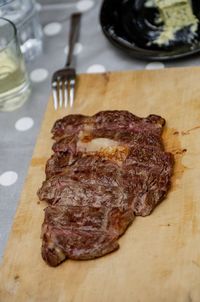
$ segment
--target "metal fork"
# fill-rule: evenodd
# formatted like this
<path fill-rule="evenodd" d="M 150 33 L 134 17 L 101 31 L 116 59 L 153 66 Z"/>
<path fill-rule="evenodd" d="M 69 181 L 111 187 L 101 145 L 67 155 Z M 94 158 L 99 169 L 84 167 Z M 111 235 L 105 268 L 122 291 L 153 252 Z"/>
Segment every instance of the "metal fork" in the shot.
<path fill-rule="evenodd" d="M 81 15 L 80 13 L 76 13 L 71 16 L 69 42 L 69 47 L 67 59 L 66 63 L 63 69 L 58 70 L 53 74 L 51 83 L 52 89 L 53 98 L 54 106 L 55 110 L 57 110 L 59 105 L 61 109 L 64 103 L 65 109 L 68 105 L 68 100 L 70 107 L 73 107 L 74 101 L 75 92 L 76 76 L 75 63 L 74 48 L 79 36 Z"/>

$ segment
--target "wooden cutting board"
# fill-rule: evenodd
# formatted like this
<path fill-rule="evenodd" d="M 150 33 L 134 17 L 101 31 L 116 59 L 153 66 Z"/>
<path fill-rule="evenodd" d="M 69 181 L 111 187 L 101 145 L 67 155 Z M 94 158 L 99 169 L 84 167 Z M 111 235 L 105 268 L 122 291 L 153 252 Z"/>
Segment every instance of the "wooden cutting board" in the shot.
<path fill-rule="evenodd" d="M 7 302 L 73 302 L 163 302 L 200 302 L 200 296 L 200 83 L 200 68 L 155 70 L 91 75 L 81 75 L 79 79 L 76 104 L 73 110 L 55 112 L 50 99 L 30 166 L 2 264 L 0 276 L 0 302 Z M 93 114 L 100 110 L 108 109 L 126 109 L 139 116 L 146 116 L 152 113 L 163 116 L 168 123 L 164 134 L 164 141 L 167 149 L 175 154 L 176 162 L 172 188 L 167 197 L 155 210 L 149 217 L 144 218 L 138 217 L 120 240 L 120 250 L 99 259 L 88 261 L 74 261 L 68 260 L 57 268 L 50 268 L 42 259 L 40 253 L 41 242 L 40 237 L 41 225 L 44 217 L 43 208 L 47 205 L 43 202 L 39 203 L 36 194 L 44 177 L 44 169 L 45 163 L 51 153 L 51 139 L 50 130 L 55 120 L 69 113 Z"/>

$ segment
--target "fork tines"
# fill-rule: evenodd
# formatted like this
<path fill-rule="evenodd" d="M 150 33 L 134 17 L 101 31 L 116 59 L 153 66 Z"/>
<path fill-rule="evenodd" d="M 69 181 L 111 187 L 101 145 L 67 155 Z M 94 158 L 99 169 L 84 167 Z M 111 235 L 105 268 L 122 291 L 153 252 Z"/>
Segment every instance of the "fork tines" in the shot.
<path fill-rule="evenodd" d="M 57 71 L 53 74 L 52 81 L 52 89 L 54 105 L 55 110 L 57 110 L 59 106 L 61 109 L 63 106 L 63 104 L 66 109 L 68 105 L 68 102 L 70 106 L 72 109 L 74 102 L 75 90 L 76 74 L 75 69 L 67 67 Z"/>

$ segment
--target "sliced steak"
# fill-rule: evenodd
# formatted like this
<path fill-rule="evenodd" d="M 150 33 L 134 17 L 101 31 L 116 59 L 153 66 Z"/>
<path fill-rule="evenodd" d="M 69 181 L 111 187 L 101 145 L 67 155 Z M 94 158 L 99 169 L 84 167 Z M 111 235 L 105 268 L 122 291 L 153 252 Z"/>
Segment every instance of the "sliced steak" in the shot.
<path fill-rule="evenodd" d="M 159 116 L 151 115 L 146 118 L 140 118 L 127 111 L 103 111 L 90 117 L 81 115 L 68 115 L 54 124 L 52 131 L 55 142 L 53 146 L 54 153 L 46 164 L 46 178 L 38 192 L 39 199 L 50 203 L 45 212 L 45 218 L 42 228 L 42 257 L 50 266 L 56 266 L 67 258 L 76 259 L 91 259 L 102 256 L 119 248 L 117 240 L 132 222 L 135 215 L 145 216 L 150 214 L 155 207 L 165 196 L 170 186 L 173 164 L 173 158 L 172 154 L 165 152 L 161 137 L 165 120 Z"/>
<path fill-rule="evenodd" d="M 160 134 L 165 123 L 165 120 L 159 116 L 154 115 L 150 115 L 146 118 L 142 118 L 138 117 L 127 111 L 102 111 L 90 117 L 81 115 L 69 115 L 55 122 L 55 123 L 52 129 L 53 139 L 58 140 L 64 137 L 73 135 L 76 136 L 83 128 L 86 132 L 95 134 L 101 132 L 100 137 L 105 137 L 104 134 L 108 135 L 113 131 L 118 132 L 119 130 L 136 131 L 145 131 L 152 132 Z"/>
<path fill-rule="evenodd" d="M 117 249 L 119 246 L 117 240 L 119 236 L 123 234 L 128 226 L 133 220 L 134 216 L 132 211 L 130 210 L 125 211 L 118 208 L 113 208 L 111 209 L 104 207 L 97 208 L 92 206 L 64 206 L 60 205 L 56 206 L 47 207 L 45 211 L 45 220 L 43 224 L 43 237 L 42 256 L 50 265 L 55 266 L 65 259 L 67 258 L 84 260 L 85 259 L 92 259 L 106 254 Z"/>

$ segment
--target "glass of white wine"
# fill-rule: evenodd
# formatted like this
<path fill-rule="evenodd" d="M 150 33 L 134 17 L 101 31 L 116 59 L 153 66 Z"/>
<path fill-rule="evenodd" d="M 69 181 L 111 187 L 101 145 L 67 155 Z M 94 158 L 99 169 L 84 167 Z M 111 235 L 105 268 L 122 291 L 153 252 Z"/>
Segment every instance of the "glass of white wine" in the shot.
<path fill-rule="evenodd" d="M 24 60 L 20 48 L 17 35 L 17 31 L 15 25 L 10 21 L 4 18 L 0 18 L 0 111 L 11 111 L 16 109 L 22 105 L 30 96 L 30 84 L 26 70 Z"/>

